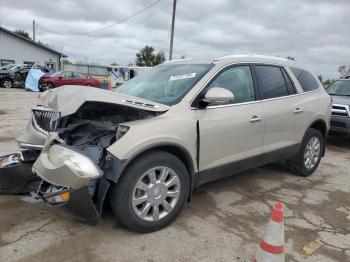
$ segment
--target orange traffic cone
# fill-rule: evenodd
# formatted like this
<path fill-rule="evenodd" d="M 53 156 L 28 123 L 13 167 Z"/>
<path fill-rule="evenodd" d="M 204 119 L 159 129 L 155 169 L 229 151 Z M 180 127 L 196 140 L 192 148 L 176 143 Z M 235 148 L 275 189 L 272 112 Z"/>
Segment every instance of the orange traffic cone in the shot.
<path fill-rule="evenodd" d="M 284 243 L 284 226 L 283 205 L 280 203 L 276 203 L 273 210 L 271 217 L 267 226 L 265 234 L 263 239 L 258 249 L 253 262 L 285 262 Z"/>

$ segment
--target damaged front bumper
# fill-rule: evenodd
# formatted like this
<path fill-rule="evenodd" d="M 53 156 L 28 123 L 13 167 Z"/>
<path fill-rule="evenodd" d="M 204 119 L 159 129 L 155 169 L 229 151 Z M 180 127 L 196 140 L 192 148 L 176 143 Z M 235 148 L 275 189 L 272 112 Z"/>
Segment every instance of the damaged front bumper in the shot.
<path fill-rule="evenodd" d="M 100 218 L 100 213 L 96 207 L 92 200 L 91 191 L 89 186 L 85 186 L 79 189 L 74 190 L 63 187 L 54 186 L 44 181 L 40 185 L 37 194 L 40 198 L 46 202 L 51 206 L 55 207 L 55 210 L 65 215 L 69 214 L 68 215 L 74 219 L 84 222 L 93 223 L 97 222 Z"/>
<path fill-rule="evenodd" d="M 39 157 L 34 164 L 32 168 L 33 172 L 43 180 L 37 192 L 39 197 L 52 206 L 58 207 L 57 210 L 63 210 L 75 219 L 86 222 L 93 222 L 99 219 L 102 211 L 102 205 L 110 183 L 102 177 L 103 173 L 102 170 L 87 156 L 73 148 L 63 144 L 59 144 L 59 139 L 56 133 L 50 133 L 43 149 Z"/>

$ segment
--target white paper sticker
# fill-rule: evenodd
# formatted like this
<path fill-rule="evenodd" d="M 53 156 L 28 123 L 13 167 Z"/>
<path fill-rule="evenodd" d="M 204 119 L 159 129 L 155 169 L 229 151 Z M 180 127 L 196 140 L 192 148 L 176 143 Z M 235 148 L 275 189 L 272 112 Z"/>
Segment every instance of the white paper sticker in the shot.
<path fill-rule="evenodd" d="M 182 79 L 194 78 L 196 75 L 196 73 L 190 73 L 186 74 L 178 75 L 174 76 L 170 76 L 169 81 L 181 80 Z"/>

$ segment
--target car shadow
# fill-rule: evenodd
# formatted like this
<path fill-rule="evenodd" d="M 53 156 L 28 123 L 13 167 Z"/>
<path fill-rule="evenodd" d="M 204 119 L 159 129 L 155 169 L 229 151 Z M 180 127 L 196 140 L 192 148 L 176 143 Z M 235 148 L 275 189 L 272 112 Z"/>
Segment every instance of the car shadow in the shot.
<path fill-rule="evenodd" d="M 350 150 L 350 137 L 348 137 L 344 135 L 340 135 L 332 134 L 333 135 L 329 135 L 327 141 L 327 146 L 332 146 L 344 149 L 346 149 Z"/>

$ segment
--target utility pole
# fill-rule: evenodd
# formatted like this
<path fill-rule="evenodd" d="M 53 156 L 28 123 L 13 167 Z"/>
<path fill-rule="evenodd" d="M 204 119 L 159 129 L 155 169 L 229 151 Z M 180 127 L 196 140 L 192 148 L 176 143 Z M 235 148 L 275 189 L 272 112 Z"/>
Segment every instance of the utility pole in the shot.
<path fill-rule="evenodd" d="M 174 33 L 175 23 L 176 6 L 176 4 L 177 0 L 172 0 L 174 1 L 173 4 L 172 22 L 171 28 L 171 32 L 170 47 L 169 56 L 169 60 L 172 60 L 173 48 Z"/>
<path fill-rule="evenodd" d="M 33 20 L 33 41 L 35 41 L 36 36 L 35 32 L 36 28 L 35 20 Z"/>

